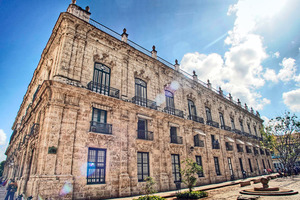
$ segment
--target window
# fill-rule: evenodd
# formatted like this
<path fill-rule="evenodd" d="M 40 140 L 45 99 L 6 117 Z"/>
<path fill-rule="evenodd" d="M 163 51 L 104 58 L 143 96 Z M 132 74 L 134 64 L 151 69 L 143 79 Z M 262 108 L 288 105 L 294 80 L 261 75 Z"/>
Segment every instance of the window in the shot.
<path fill-rule="evenodd" d="M 111 124 L 107 124 L 107 111 L 95 108 L 93 108 L 92 119 L 91 124 L 90 131 L 100 133 L 104 133 L 109 134 L 113 133 L 111 131 L 112 129 Z"/>
<path fill-rule="evenodd" d="M 204 177 L 203 168 L 202 164 L 202 160 L 201 156 L 196 156 L 196 161 L 197 165 L 201 166 L 202 167 L 202 171 L 200 172 L 198 172 L 198 176 L 200 177 Z"/>
<path fill-rule="evenodd" d="M 173 177 L 175 182 L 181 182 L 180 166 L 179 154 L 178 156 L 178 154 L 173 154 L 171 155 L 172 167 L 172 171 Z"/>
<path fill-rule="evenodd" d="M 182 137 L 178 137 L 177 134 L 177 127 L 170 127 L 170 131 L 171 143 L 182 144 Z"/>
<path fill-rule="evenodd" d="M 95 63 L 94 69 L 94 73 L 92 91 L 94 91 L 102 94 L 109 95 L 110 85 L 110 68 L 104 65 L 99 63 Z"/>
<path fill-rule="evenodd" d="M 219 146 L 219 142 L 216 138 L 215 140 L 215 135 L 211 135 L 212 147 L 214 149 L 219 149 L 220 148 Z"/>
<path fill-rule="evenodd" d="M 223 113 L 219 113 L 220 120 L 221 128 L 221 129 L 225 129 L 225 125 L 224 120 Z"/>
<path fill-rule="evenodd" d="M 240 166 L 242 173 L 244 170 L 242 160 L 242 158 L 239 158 Z"/>
<path fill-rule="evenodd" d="M 147 106 L 147 86 L 146 82 L 143 81 L 143 80 L 136 78 L 135 81 L 135 98 L 134 100 L 137 105 L 146 106 Z"/>
<path fill-rule="evenodd" d="M 251 131 L 250 124 L 247 124 L 249 132 L 250 135 L 251 133 Z"/>
<path fill-rule="evenodd" d="M 138 121 L 137 127 L 138 139 L 153 140 L 153 136 L 152 132 L 149 132 L 147 126 L 147 120 L 145 119 L 139 118 Z"/>
<path fill-rule="evenodd" d="M 257 133 L 256 126 L 252 127 L 254 128 L 254 132 L 257 137 Z"/>
<path fill-rule="evenodd" d="M 138 179 L 139 183 L 141 181 L 145 181 L 145 177 L 146 179 L 149 175 L 150 177 L 149 170 L 149 153 L 147 152 L 138 152 L 137 155 L 137 171 Z"/>
<path fill-rule="evenodd" d="M 90 148 L 88 150 L 88 157 L 87 176 L 87 184 L 96 184 L 105 183 L 105 176 L 106 156 L 106 149 L 102 149 Z"/>
<path fill-rule="evenodd" d="M 234 175 L 232 165 L 231 159 L 232 158 L 228 157 L 228 164 L 230 172 L 230 174 L 233 180 Z"/>
<path fill-rule="evenodd" d="M 231 118 L 231 129 L 234 130 L 235 130 L 235 127 L 234 118 Z"/>
<path fill-rule="evenodd" d="M 166 107 L 173 108 L 175 108 L 174 100 L 174 96 L 173 93 L 167 90 L 165 90 L 166 103 Z"/>
<path fill-rule="evenodd" d="M 191 116 L 190 119 L 194 116 L 197 116 L 196 110 L 196 106 L 195 106 L 193 101 L 189 100 L 188 101 L 189 115 Z"/>
<path fill-rule="evenodd" d="M 212 118 L 210 109 L 211 108 L 205 107 L 207 119 L 208 122 L 212 121 Z"/>
<path fill-rule="evenodd" d="M 250 157 L 249 159 L 248 157 L 249 167 L 251 172 L 253 172 L 251 161 Z"/>
<path fill-rule="evenodd" d="M 263 158 L 262 160 L 263 168 L 266 169 L 266 168 Z"/>
<path fill-rule="evenodd" d="M 241 119 L 240 123 L 241 131 L 244 132 L 243 121 Z"/>
<path fill-rule="evenodd" d="M 257 164 L 257 168 L 260 174 L 260 170 L 258 169 L 260 169 L 259 164 L 257 158 L 256 160 Z"/>
<path fill-rule="evenodd" d="M 271 166 L 269 160 L 267 160 L 269 168 L 271 168 Z"/>
<path fill-rule="evenodd" d="M 214 160 L 216 173 L 218 176 L 221 175 L 220 168 L 219 169 L 219 164 L 218 157 L 214 157 Z"/>

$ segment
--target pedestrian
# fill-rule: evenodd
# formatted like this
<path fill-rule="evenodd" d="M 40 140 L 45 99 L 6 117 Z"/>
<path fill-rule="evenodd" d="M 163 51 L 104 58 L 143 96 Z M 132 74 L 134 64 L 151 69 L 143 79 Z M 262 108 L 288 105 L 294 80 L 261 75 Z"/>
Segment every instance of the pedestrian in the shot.
<path fill-rule="evenodd" d="M 11 179 L 10 183 L 8 184 L 6 198 L 5 196 L 5 200 L 13 200 L 14 198 L 15 193 L 17 190 L 18 186 L 16 182 L 15 183 L 14 179 Z"/>

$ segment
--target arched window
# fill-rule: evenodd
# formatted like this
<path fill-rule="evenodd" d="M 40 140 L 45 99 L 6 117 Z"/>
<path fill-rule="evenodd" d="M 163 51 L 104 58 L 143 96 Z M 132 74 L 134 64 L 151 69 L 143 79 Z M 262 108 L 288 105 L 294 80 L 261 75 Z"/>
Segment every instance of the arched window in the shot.
<path fill-rule="evenodd" d="M 196 109 L 196 107 L 193 101 L 188 99 L 188 101 L 189 115 L 192 117 L 190 118 L 197 116 Z"/>
<path fill-rule="evenodd" d="M 109 95 L 110 85 L 110 68 L 100 63 L 95 63 L 94 69 L 93 84 L 92 91 L 94 91 L 101 94 Z"/>
<path fill-rule="evenodd" d="M 142 106 L 147 106 L 147 83 L 144 81 L 140 79 L 136 78 L 135 81 L 135 103 Z"/>
<path fill-rule="evenodd" d="M 173 93 L 167 90 L 165 90 L 166 103 L 166 107 L 171 108 L 175 108 L 174 101 L 174 97 Z"/>

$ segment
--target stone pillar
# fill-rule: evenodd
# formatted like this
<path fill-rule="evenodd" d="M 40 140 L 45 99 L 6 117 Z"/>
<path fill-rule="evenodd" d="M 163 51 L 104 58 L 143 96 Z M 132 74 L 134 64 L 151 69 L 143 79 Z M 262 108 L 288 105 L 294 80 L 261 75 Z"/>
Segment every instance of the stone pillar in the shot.
<path fill-rule="evenodd" d="M 179 71 L 180 67 L 179 63 L 178 65 L 178 60 L 176 58 L 175 63 L 175 65 L 174 66 L 176 71 Z"/>
<path fill-rule="evenodd" d="M 122 35 L 120 36 L 122 36 L 121 41 L 125 42 L 126 44 L 128 39 L 128 34 L 126 32 L 126 28 L 124 28 L 123 31 Z"/>
<path fill-rule="evenodd" d="M 155 50 L 155 46 L 153 45 L 152 49 L 154 50 L 151 51 L 152 57 L 153 58 L 157 59 L 157 51 Z"/>

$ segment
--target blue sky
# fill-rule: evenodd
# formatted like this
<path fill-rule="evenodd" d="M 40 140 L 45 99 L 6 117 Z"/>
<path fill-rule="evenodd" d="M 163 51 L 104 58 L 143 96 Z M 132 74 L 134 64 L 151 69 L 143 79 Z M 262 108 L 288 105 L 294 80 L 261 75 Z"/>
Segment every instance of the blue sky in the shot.
<path fill-rule="evenodd" d="M 209 78 L 215 88 L 221 87 L 226 93 L 230 92 L 235 100 L 239 98 L 242 102 L 259 111 L 263 119 L 269 119 L 283 114 L 286 110 L 300 115 L 300 77 L 299 73 L 300 59 L 300 11 L 300 3 L 296 0 L 167 0 L 77 0 L 77 5 L 83 7 L 90 6 L 91 18 L 103 24 L 120 33 L 126 27 L 129 39 L 150 50 L 154 44 L 159 56 L 174 64 L 175 58 L 179 60 L 182 68 L 190 73 L 195 70 L 199 79 L 205 82 Z M 0 93 L 1 97 L 0 106 L 0 160 L 5 159 L 4 153 L 12 131 L 11 128 L 29 83 L 60 12 L 65 12 L 71 0 L 53 0 L 49 1 L 31 0 L 24 1 L 16 0 L 0 0 Z"/>

